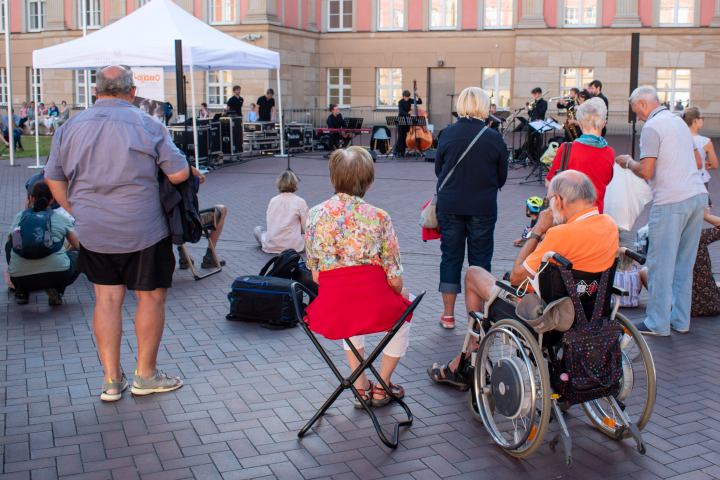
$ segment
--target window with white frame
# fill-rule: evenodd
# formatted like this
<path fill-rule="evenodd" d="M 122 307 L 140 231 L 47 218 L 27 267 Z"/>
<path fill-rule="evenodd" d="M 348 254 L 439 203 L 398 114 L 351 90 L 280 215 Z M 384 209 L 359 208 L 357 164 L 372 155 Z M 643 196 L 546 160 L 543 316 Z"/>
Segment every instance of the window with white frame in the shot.
<path fill-rule="evenodd" d="M 30 33 L 44 30 L 46 19 L 46 0 L 29 0 L 27 4 L 27 29 Z"/>
<path fill-rule="evenodd" d="M 8 101 L 8 87 L 6 71 L 4 67 L 0 69 L 0 105 L 7 105 Z"/>
<path fill-rule="evenodd" d="M 138 0 L 138 6 L 141 7 L 147 4 L 151 0 Z"/>
<path fill-rule="evenodd" d="M 404 10 L 404 6 L 405 0 L 378 0 L 377 5 L 378 19 L 377 26 L 378 30 L 400 30 L 403 28 Z"/>
<path fill-rule="evenodd" d="M 86 71 L 82 70 L 75 70 L 75 104 L 84 106 L 86 102 L 86 86 L 85 77 Z M 92 105 L 96 99 L 95 95 L 96 79 L 96 71 L 90 71 L 89 80 L 89 91 L 90 93 L 89 104 Z"/>
<path fill-rule="evenodd" d="M 513 21 L 513 0 L 485 0 L 484 21 L 484 28 L 511 28 Z"/>
<path fill-rule="evenodd" d="M 694 0 L 660 0 L 659 11 L 659 25 L 670 25 L 674 26 L 681 25 L 692 25 L 694 16 L 693 7 Z"/>
<path fill-rule="evenodd" d="M 84 18 L 87 23 L 87 28 L 90 29 L 100 28 L 101 24 L 101 19 L 100 0 L 77 0 L 78 16 L 78 29 L 82 29 L 84 22 Z"/>
<path fill-rule="evenodd" d="M 223 70 L 221 71 L 211 71 L 207 72 L 207 102 L 209 107 L 221 107 L 226 105 L 226 101 L 232 94 L 232 72 L 229 70 Z"/>
<path fill-rule="evenodd" d="M 402 69 L 394 68 L 377 68 L 376 106 L 396 106 L 398 102 L 402 97 Z"/>
<path fill-rule="evenodd" d="M 347 68 L 330 68 L 328 71 L 328 91 L 327 96 L 329 104 L 336 104 L 342 107 L 351 106 L 351 69 Z"/>
<path fill-rule="evenodd" d="M 37 98 L 39 102 L 42 101 L 42 70 L 38 69 L 28 68 L 28 77 L 30 80 L 30 90 L 29 88 L 31 98 L 34 102 L 36 93 L 37 93 Z"/>
<path fill-rule="evenodd" d="M 597 25 L 597 0 L 564 0 L 563 22 L 564 26 L 573 27 L 593 27 Z"/>
<path fill-rule="evenodd" d="M 583 85 L 588 84 L 594 80 L 594 70 L 591 68 L 561 68 L 560 89 L 560 95 L 565 96 L 569 95 L 570 90 L 574 87 L 583 90 Z"/>
<path fill-rule="evenodd" d="M 2 0 L 1 5 L 2 3 L 0 10 L 0 33 L 4 33 L 5 21 L 5 6 L 6 2 Z"/>
<path fill-rule="evenodd" d="M 352 0 L 329 0 L 328 21 L 328 30 L 333 31 L 350 30 L 352 27 L 352 14 L 353 4 Z"/>
<path fill-rule="evenodd" d="M 454 29 L 457 24 L 457 0 L 430 0 L 430 29 Z"/>
<path fill-rule="evenodd" d="M 482 72 L 482 88 L 491 96 L 491 103 L 493 103 L 499 108 L 509 108 L 511 85 L 511 69 L 507 68 L 484 68 Z"/>
<path fill-rule="evenodd" d="M 209 3 L 210 10 L 209 15 L 209 24 L 227 24 L 236 23 L 236 0 L 210 0 Z"/>
<path fill-rule="evenodd" d="M 691 73 L 691 69 L 656 69 L 656 87 L 660 101 L 671 110 L 676 111 L 681 111 L 685 108 L 690 105 Z"/>

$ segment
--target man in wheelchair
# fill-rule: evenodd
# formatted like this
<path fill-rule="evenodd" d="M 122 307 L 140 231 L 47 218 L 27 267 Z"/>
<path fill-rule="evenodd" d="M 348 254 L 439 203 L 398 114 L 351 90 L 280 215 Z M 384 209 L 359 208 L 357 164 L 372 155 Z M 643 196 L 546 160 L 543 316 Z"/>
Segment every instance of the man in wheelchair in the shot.
<path fill-rule="evenodd" d="M 539 291 L 537 275 L 544 253 L 552 251 L 572 262 L 574 269 L 591 273 L 603 272 L 613 266 L 618 248 L 619 236 L 616 224 L 609 215 L 600 214 L 594 205 L 596 201 L 596 191 L 588 176 L 578 171 L 568 170 L 555 176 L 550 183 L 548 192 L 549 208 L 541 212 L 535 225 L 528 234 L 526 243 L 519 252 L 510 275 L 510 285 L 521 286 L 520 291 L 525 289 L 529 292 Z M 480 267 L 471 266 L 465 275 L 465 304 L 468 312 L 484 311 L 485 303 L 491 299 L 497 280 L 491 273 Z M 442 365 L 434 364 L 428 368 L 428 373 L 434 382 L 447 385 L 459 390 L 467 390 L 471 384 L 466 371 L 466 356 L 462 351 L 450 363 Z M 470 351 L 478 349 L 478 340 L 472 337 Z"/>

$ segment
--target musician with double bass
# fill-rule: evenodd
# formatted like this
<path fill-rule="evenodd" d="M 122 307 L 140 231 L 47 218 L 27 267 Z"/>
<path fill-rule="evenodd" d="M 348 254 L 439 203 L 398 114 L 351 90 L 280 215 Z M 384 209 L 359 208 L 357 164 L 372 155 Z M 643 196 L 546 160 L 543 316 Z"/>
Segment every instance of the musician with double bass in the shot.
<path fill-rule="evenodd" d="M 457 294 L 461 292 L 461 274 L 467 245 L 469 266 L 476 265 L 490 271 L 494 247 L 493 241 L 495 224 L 497 219 L 497 198 L 499 190 L 506 182 L 508 167 L 508 148 L 499 132 L 486 127 L 484 119 L 488 117 L 490 101 L 489 95 L 479 87 L 468 87 L 458 96 L 456 108 L 458 121 L 443 129 L 443 133 L 438 141 L 435 164 L 435 172 L 438 178 L 437 189 L 448 178 L 438 195 L 437 214 L 441 235 L 441 256 L 439 290 L 442 295 L 444 311 L 439 323 L 446 328 L 454 328 L 454 308 Z M 485 130 L 463 157 L 463 153 L 482 130 Z"/>
<path fill-rule="evenodd" d="M 403 90 L 402 99 L 398 101 L 398 115 L 401 117 L 410 117 L 413 110 L 414 106 L 422 104 L 422 99 L 419 97 L 411 98 L 411 92 L 408 90 Z M 397 130 L 397 135 L 398 137 L 394 148 L 396 156 L 404 156 L 407 146 L 407 134 L 410 127 L 403 125 L 398 125 Z"/>

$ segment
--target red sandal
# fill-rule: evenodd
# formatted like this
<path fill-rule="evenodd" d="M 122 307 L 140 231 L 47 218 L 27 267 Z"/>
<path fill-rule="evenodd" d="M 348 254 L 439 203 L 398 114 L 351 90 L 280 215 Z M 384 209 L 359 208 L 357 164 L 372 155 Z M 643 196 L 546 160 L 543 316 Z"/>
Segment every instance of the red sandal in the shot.
<path fill-rule="evenodd" d="M 369 380 L 369 385 L 367 389 L 361 389 L 357 388 L 357 391 L 368 406 L 372 406 L 372 398 L 371 398 L 374 387 L 372 382 Z M 364 408 L 361 402 L 355 397 L 354 404 L 355 408 L 362 409 Z"/>
<path fill-rule="evenodd" d="M 372 406 L 379 407 L 387 405 L 393 398 L 389 395 L 387 393 L 382 386 L 378 384 L 372 389 L 372 393 L 373 397 L 371 401 Z M 392 393 L 398 398 L 404 398 L 404 389 L 401 387 L 390 382 L 389 387 Z M 379 398 L 375 397 L 377 396 L 382 396 Z"/>
<path fill-rule="evenodd" d="M 446 316 L 444 315 L 440 317 L 440 323 L 443 328 L 449 329 L 453 329 L 455 326 L 455 319 L 454 315 L 448 315 Z"/>

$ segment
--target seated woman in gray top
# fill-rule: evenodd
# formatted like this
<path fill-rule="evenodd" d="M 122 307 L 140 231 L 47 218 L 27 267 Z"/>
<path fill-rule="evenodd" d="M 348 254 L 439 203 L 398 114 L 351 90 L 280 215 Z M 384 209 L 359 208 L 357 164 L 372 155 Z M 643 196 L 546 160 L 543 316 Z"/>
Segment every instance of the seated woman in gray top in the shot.
<path fill-rule="evenodd" d="M 18 304 L 27 304 L 29 300 L 29 292 L 44 289 L 48 295 L 49 305 L 61 305 L 63 295 L 67 286 L 73 283 L 79 274 L 74 268 L 79 248 L 79 240 L 70 220 L 62 214 L 47 208 L 54 201 L 46 181 L 38 181 L 33 186 L 30 193 L 31 208 L 16 215 L 8 234 L 6 246 L 6 257 L 8 264 L 8 272 L 12 283 L 15 289 L 15 299 Z M 20 236 L 22 216 L 27 212 L 40 212 L 47 211 L 51 213 L 50 220 L 50 239 L 53 244 L 67 240 L 74 250 L 68 253 L 62 245 L 56 251 L 41 258 L 23 258 L 13 247 L 13 236 Z"/>

